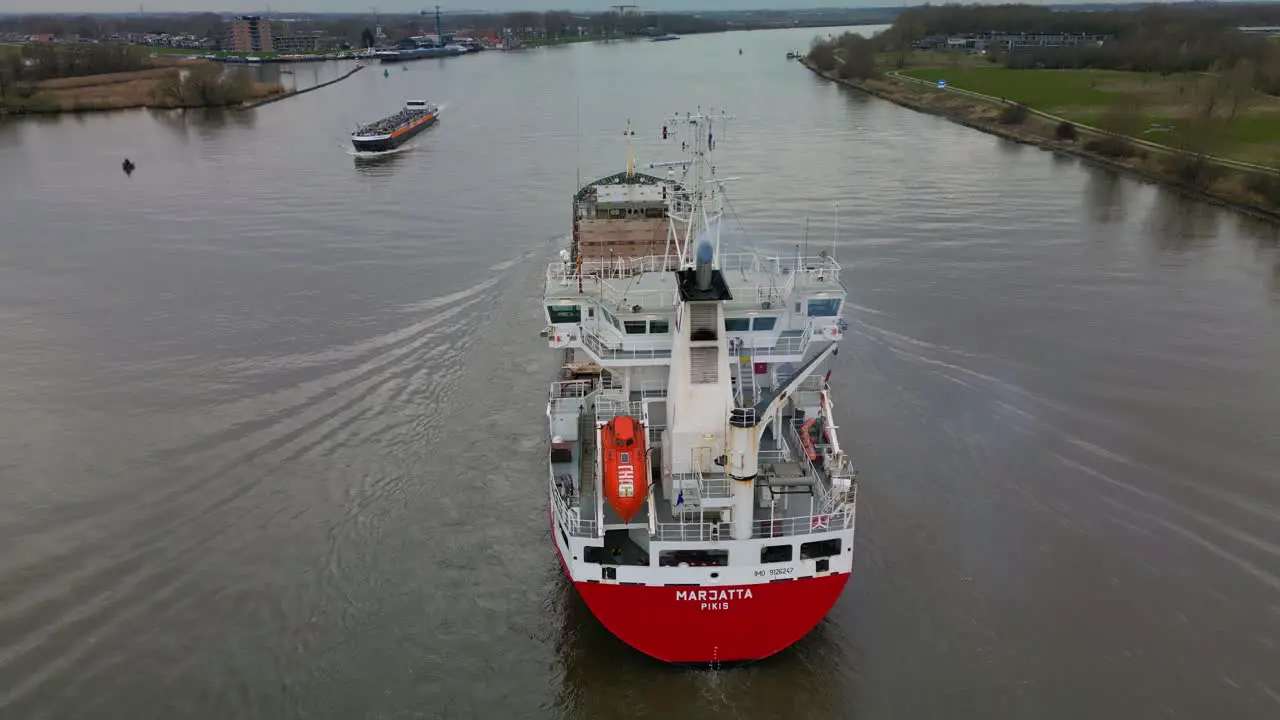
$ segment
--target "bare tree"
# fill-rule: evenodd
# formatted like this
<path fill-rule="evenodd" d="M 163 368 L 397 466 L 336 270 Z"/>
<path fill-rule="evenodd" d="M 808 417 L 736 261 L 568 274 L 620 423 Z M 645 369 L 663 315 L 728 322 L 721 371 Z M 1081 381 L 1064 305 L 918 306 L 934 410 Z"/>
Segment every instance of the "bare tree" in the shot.
<path fill-rule="evenodd" d="M 1257 79 L 1258 73 L 1255 65 L 1248 58 L 1239 60 L 1230 70 L 1227 80 L 1227 91 L 1229 107 L 1227 122 L 1233 122 L 1240 111 L 1247 109 L 1248 104 L 1252 97 Z"/>
<path fill-rule="evenodd" d="M 875 61 L 875 48 L 869 40 L 855 33 L 845 33 L 840 39 L 839 48 L 842 52 L 843 61 L 838 70 L 840 77 L 863 80 L 873 77 L 877 72 Z"/>

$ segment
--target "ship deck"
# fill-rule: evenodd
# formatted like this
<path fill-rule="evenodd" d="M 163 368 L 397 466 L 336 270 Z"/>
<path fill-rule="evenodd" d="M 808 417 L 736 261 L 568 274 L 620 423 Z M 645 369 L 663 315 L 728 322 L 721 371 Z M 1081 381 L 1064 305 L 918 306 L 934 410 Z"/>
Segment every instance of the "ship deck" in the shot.
<path fill-rule="evenodd" d="M 600 260 L 609 261 L 615 259 L 644 257 L 663 253 L 667 239 L 668 220 L 664 217 L 626 217 L 622 218 L 585 218 L 578 221 L 578 251 L 585 260 Z"/>
<path fill-rule="evenodd" d="M 633 393 L 627 402 L 602 401 L 598 407 L 591 396 L 572 398 L 566 404 L 553 398 L 552 413 L 560 443 L 553 438 L 551 470 L 556 487 L 556 503 L 569 512 L 571 535 L 589 537 L 602 535 L 601 529 L 637 532 L 659 542 L 705 541 L 730 536 L 727 528 L 711 522 L 712 511 L 729 505 L 730 480 L 723 473 L 676 476 L 673 486 L 684 486 L 684 511 L 677 513 L 664 489 L 658 450 L 652 453 L 651 501 L 627 524 L 598 495 L 595 473 L 595 427 L 600 418 L 621 409 L 634 415 L 648 414 L 651 443 L 659 440 L 665 414 L 665 400 Z M 759 502 L 753 504 L 752 538 L 786 537 L 825 531 L 853 518 L 853 488 L 846 503 L 837 503 L 832 477 L 803 451 L 798 434 L 803 419 L 784 414 L 781 437 L 775 437 L 771 428 L 765 432 L 760 443 L 758 484 L 763 482 L 776 502 L 762 509 Z M 615 543 L 625 565 L 631 553 L 638 562 L 646 547 L 634 542 Z M 820 457 L 830 448 L 820 442 L 813 446 Z"/>
<path fill-rule="evenodd" d="M 617 308 L 640 306 L 647 312 L 670 309 L 677 302 L 678 284 L 673 272 L 680 266 L 675 257 L 663 257 L 665 238 L 660 238 L 650 254 L 644 257 L 627 257 L 616 253 L 610 258 L 592 258 L 585 254 L 581 277 L 573 262 L 552 262 L 547 268 L 543 296 L 549 298 L 602 300 Z M 845 290 L 840 279 L 840 265 L 830 256 L 794 257 L 767 256 L 752 254 L 736 254 L 721 256 L 720 268 L 732 295 L 724 304 L 727 309 L 744 308 L 760 309 L 765 303 L 777 308 L 795 292 L 828 292 L 844 294 Z M 646 219 L 602 222 L 633 223 L 646 224 Z"/>

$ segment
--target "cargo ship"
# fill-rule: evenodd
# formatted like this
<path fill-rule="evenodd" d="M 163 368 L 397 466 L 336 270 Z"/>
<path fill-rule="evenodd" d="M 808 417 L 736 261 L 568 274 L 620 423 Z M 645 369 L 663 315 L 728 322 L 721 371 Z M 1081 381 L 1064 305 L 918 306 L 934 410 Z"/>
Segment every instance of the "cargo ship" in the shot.
<path fill-rule="evenodd" d="M 628 136 L 627 170 L 582 186 L 574 197 L 571 242 L 547 268 L 543 296 L 544 336 L 562 361 L 561 375 L 550 387 L 546 412 L 549 424 L 548 477 L 550 536 L 561 567 L 595 617 L 621 641 L 659 661 L 706 666 L 758 660 L 782 651 L 810 632 L 830 612 L 852 575 L 857 473 L 835 423 L 835 392 L 820 369 L 835 353 L 847 326 L 841 317 L 846 292 L 833 255 L 765 254 L 730 252 L 721 242 L 725 181 L 716 176 L 713 154 L 726 115 L 701 111 L 667 119 L 661 137 L 685 154 L 682 160 L 649 164 L 656 174 L 636 172 Z"/>
<path fill-rule="evenodd" d="M 397 63 L 423 59 L 449 57 L 466 54 L 470 51 L 460 45 L 451 44 L 443 46 L 435 46 L 425 45 L 404 49 L 378 52 L 377 56 L 382 64 Z"/>
<path fill-rule="evenodd" d="M 423 59 L 455 56 L 473 52 L 468 46 L 452 41 L 452 37 L 443 33 L 441 23 L 439 7 L 437 5 L 435 13 L 436 34 L 432 37 L 410 38 L 402 41 L 402 47 L 392 50 L 380 51 L 376 54 L 382 64 L 397 63 Z"/>
<path fill-rule="evenodd" d="M 436 123 L 441 112 L 436 105 L 420 100 L 406 101 L 404 109 L 393 115 L 358 127 L 351 135 L 353 146 L 357 152 L 381 152 L 393 150 Z"/>

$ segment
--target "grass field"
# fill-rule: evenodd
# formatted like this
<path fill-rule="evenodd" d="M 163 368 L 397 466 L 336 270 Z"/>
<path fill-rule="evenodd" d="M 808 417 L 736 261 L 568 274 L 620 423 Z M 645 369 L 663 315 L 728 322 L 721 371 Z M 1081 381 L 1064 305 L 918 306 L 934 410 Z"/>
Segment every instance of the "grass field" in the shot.
<path fill-rule="evenodd" d="M 1088 125 L 1105 125 L 1120 114 L 1129 115 L 1131 128 L 1123 131 L 1157 143 L 1176 145 L 1185 140 L 1180 133 L 1189 132 L 1192 117 L 1198 114 L 1207 84 L 1217 82 L 1215 76 L 1200 73 L 1168 75 L 1100 70 L 1013 70 L 980 61 L 976 64 L 955 64 L 945 67 L 912 67 L 910 63 L 900 74 L 934 83 L 944 79 L 949 86 L 1017 102 L 1040 111 Z M 1211 153 L 1247 162 L 1280 166 L 1280 98 L 1254 93 L 1245 99 L 1237 117 L 1226 122 L 1226 102 L 1219 104 L 1218 136 L 1213 139 Z"/>

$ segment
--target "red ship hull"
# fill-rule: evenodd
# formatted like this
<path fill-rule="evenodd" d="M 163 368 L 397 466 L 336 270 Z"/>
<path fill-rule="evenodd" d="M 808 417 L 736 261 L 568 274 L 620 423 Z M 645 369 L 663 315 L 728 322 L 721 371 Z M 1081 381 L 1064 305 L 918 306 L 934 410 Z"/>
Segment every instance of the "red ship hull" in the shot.
<path fill-rule="evenodd" d="M 849 573 L 816 578 L 733 587 L 700 587 L 642 586 L 580 582 L 574 584 L 593 614 L 615 635 L 630 646 L 657 659 L 673 663 L 741 662 L 763 659 L 789 647 L 813 629 L 829 612 L 849 579 Z"/>
<path fill-rule="evenodd" d="M 695 664 L 738 662 L 760 660 L 784 650 L 810 632 L 831 610 L 850 577 L 849 572 L 812 578 L 736 586 L 656 586 L 574 581 L 575 587 L 594 616 L 619 639 L 639 651 L 665 662 Z M 561 567 L 569 574 L 561 555 Z"/>

